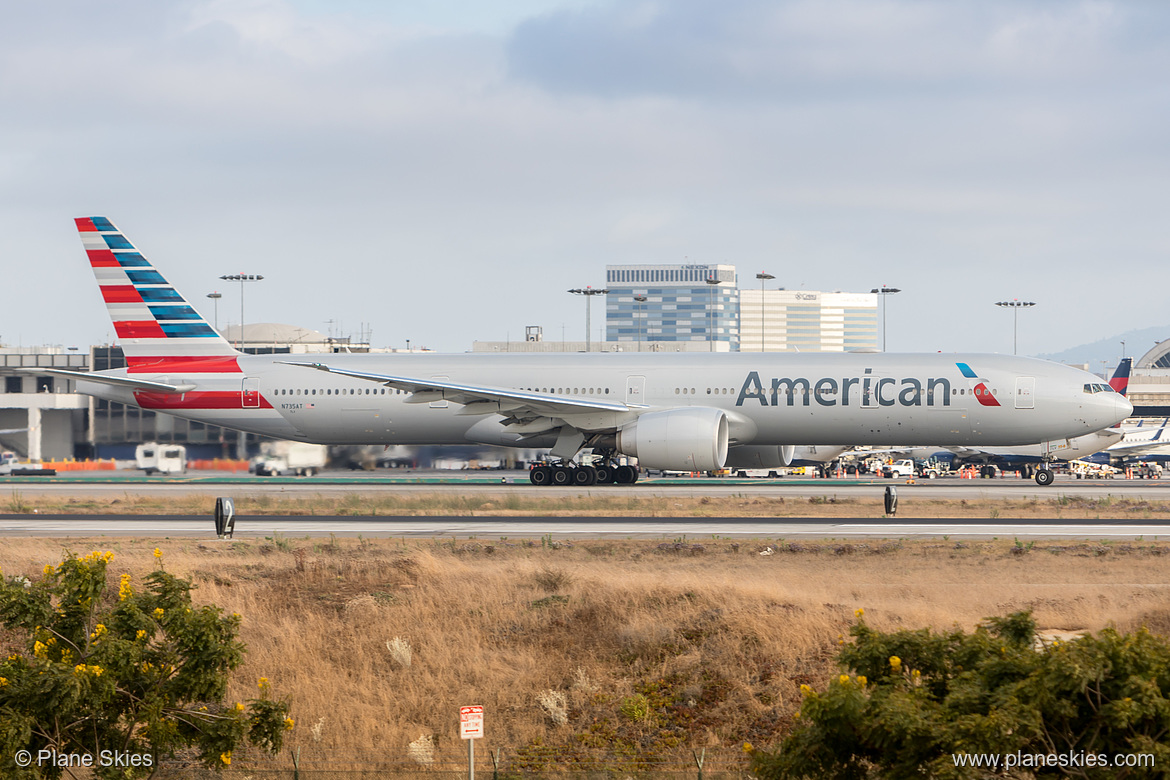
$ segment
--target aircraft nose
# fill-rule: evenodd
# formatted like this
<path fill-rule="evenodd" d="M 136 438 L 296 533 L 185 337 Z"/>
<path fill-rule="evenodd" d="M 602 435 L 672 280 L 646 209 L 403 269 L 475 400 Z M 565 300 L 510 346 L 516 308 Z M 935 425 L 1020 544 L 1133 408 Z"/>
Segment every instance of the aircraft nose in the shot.
<path fill-rule="evenodd" d="M 1133 405 L 1127 398 L 1117 393 L 1113 393 L 1108 395 L 1110 406 L 1109 412 L 1111 421 L 1110 425 L 1118 423 L 1131 416 L 1133 412 Z"/>

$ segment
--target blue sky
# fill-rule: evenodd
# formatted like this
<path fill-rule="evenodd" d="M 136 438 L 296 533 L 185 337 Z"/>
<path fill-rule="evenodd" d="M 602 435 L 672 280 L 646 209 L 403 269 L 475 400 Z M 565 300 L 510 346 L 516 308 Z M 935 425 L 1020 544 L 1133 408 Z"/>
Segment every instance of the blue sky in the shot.
<path fill-rule="evenodd" d="M 1164 294 L 1168 273 L 1170 7 L 1162 3 L 1032 0 L 835 0 L 399 2 L 299 0 L 114 0 L 101 4 L 5 2 L 0 47 L 0 222 L 3 231 L 0 340 L 8 344 L 90 344 L 112 333 L 72 226 L 72 216 L 107 215 L 199 306 L 207 292 L 222 288 L 220 325 L 238 320 L 237 291 L 217 279 L 222 273 L 262 273 L 267 279 L 248 291 L 246 318 L 351 333 L 368 323 L 375 344 L 466 350 L 474 339 L 520 338 L 526 325 L 542 325 L 549 337 L 583 338 L 583 313 L 567 288 L 603 284 L 606 263 L 729 262 L 748 278 L 765 269 L 787 288 L 858 291 L 885 284 L 904 289 L 887 303 L 891 350 L 1011 351 L 1012 317 L 992 304 L 1011 297 L 1039 303 L 1020 315 L 1020 352 L 1051 352 L 1131 329 L 1170 325 Z"/>

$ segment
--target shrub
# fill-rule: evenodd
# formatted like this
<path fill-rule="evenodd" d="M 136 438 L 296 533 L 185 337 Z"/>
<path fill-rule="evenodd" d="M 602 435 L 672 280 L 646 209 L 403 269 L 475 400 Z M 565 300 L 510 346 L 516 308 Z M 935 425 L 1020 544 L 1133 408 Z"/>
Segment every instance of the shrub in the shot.
<path fill-rule="evenodd" d="M 752 769 L 761 778 L 982 777 L 987 770 L 956 766 L 955 754 L 1150 754 L 1158 770 L 1120 775 L 1117 770 L 1083 770 L 1082 777 L 1149 777 L 1170 763 L 1170 748 L 1164 738 L 1170 723 L 1170 644 L 1143 629 L 1127 636 L 1110 629 L 1070 642 L 1038 643 L 1031 613 L 1023 612 L 988 620 L 970 634 L 957 630 L 940 634 L 925 630 L 884 633 L 870 629 L 860 618 L 851 630 L 854 642 L 842 648 L 838 658 L 844 672 L 819 693 L 803 685 L 804 699 L 793 730 L 775 752 L 758 751 L 753 754 Z"/>
<path fill-rule="evenodd" d="M 240 615 L 224 616 L 216 606 L 191 607 L 191 583 L 168 574 L 161 566 L 161 551 L 155 551 L 160 567 L 146 577 L 140 592 L 128 574 L 122 575 L 117 598 L 106 597 L 106 569 L 114 553 L 93 553 L 82 558 L 69 554 L 59 566 L 46 565 L 39 582 L 18 576 L 0 580 L 0 619 L 6 644 L 24 649 L 0 661 L 0 755 L 11 757 L 23 749 L 35 756 L 43 750 L 92 756 L 98 762 L 102 750 L 112 749 L 148 758 L 152 767 L 181 750 L 193 749 L 205 765 L 220 769 L 230 764 L 232 751 L 246 741 L 274 753 L 280 749 L 285 729 L 292 727 L 287 703 L 270 699 L 267 679 L 261 678 L 258 697 L 245 704 L 224 702 L 229 673 L 241 664 L 245 648 L 237 639 Z M 10 776 L 59 778 L 62 768 L 42 765 Z M 135 777 L 131 769 L 103 766 L 94 772 L 99 777 Z"/>

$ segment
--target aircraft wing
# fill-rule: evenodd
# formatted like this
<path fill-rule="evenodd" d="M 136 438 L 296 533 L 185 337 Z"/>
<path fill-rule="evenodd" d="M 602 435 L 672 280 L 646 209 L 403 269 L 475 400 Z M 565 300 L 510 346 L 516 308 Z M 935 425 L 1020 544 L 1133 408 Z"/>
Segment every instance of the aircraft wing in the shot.
<path fill-rule="evenodd" d="M 18 370 L 39 375 L 51 375 L 81 381 L 85 381 L 138 390 L 162 393 L 184 393 L 196 388 L 195 384 L 187 384 L 179 385 L 121 376 L 115 376 L 96 373 L 59 369 L 37 368 L 24 368 Z"/>
<path fill-rule="evenodd" d="M 501 414 L 510 419 L 517 432 L 542 432 L 564 424 L 583 430 L 603 430 L 616 427 L 618 420 L 614 415 L 622 415 L 621 420 L 631 419 L 647 407 L 597 399 L 534 392 L 513 389 L 359 371 L 330 366 L 324 363 L 283 361 L 284 363 L 375 382 L 411 393 L 406 403 L 428 403 L 445 400 L 465 406 L 460 415 Z M 538 422 L 543 419 L 550 423 L 543 426 Z"/>

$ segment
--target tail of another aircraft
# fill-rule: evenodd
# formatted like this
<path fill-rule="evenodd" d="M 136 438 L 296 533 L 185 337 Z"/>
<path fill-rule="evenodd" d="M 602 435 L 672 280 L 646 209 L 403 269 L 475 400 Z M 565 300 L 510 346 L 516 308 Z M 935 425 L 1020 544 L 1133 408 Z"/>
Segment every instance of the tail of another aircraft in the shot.
<path fill-rule="evenodd" d="M 1120 362 L 1112 378 L 1110 378 L 1109 383 L 1113 390 L 1124 396 L 1127 394 L 1128 385 L 1133 358 L 1123 358 Z"/>
<path fill-rule="evenodd" d="M 158 373 L 162 372 L 205 373 L 240 372 L 236 359 L 239 354 L 165 279 L 104 216 L 75 219 L 85 249 L 115 328 L 130 373 Z"/>

